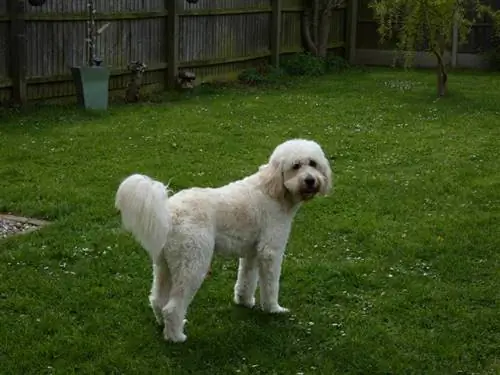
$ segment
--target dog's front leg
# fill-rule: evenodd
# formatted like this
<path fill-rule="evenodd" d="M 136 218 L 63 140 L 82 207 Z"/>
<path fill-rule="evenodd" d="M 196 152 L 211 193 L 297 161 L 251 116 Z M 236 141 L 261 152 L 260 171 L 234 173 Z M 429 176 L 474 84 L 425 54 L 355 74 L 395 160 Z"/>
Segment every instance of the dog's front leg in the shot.
<path fill-rule="evenodd" d="M 263 310 L 270 313 L 285 313 L 289 310 L 283 307 L 278 304 L 279 286 L 281 267 L 283 257 L 284 249 L 277 249 L 265 248 L 260 251 L 258 255 L 259 278 L 260 294 L 260 303 Z"/>
<path fill-rule="evenodd" d="M 240 258 L 238 272 L 237 281 L 234 287 L 234 302 L 239 305 L 251 308 L 255 305 L 255 298 L 254 296 L 258 281 L 258 271 L 257 258 L 256 253 L 245 257 Z"/>

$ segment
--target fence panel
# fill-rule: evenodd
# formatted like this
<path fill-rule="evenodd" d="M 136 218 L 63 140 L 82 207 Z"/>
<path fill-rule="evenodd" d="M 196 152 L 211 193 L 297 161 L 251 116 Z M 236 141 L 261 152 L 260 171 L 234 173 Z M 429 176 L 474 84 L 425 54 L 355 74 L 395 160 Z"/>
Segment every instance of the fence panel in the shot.
<path fill-rule="evenodd" d="M 9 70 L 9 44 L 10 46 L 9 39 L 9 26 L 8 22 L 0 22 L 0 81 L 8 80 Z"/>
<path fill-rule="evenodd" d="M 281 43 L 281 48 L 283 53 L 299 52 L 302 48 L 301 21 L 301 16 L 300 12 L 292 12 L 288 11 L 283 13 L 282 18 Z"/>
<path fill-rule="evenodd" d="M 180 60 L 181 64 L 195 65 L 221 63 L 234 61 L 234 59 L 260 57 L 264 54 L 269 53 L 269 13 L 251 13 L 247 14 L 237 14 L 206 16 L 190 16 L 182 17 L 180 21 Z"/>
<path fill-rule="evenodd" d="M 11 94 L 10 89 L 10 85 L 9 68 L 10 62 L 9 58 L 10 52 L 10 46 L 9 39 L 10 35 L 9 30 L 9 21 L 8 10 L 6 1 L 2 1 L 0 4 L 0 103 L 10 97 Z"/>

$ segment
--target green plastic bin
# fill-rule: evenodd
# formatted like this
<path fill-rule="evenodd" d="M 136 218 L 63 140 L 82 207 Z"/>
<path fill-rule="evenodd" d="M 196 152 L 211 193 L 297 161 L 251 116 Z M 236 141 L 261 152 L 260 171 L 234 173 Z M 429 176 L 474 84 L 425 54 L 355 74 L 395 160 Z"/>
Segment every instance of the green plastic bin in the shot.
<path fill-rule="evenodd" d="M 99 110 L 105 110 L 108 108 L 109 84 L 110 72 L 108 68 L 100 66 L 85 66 L 81 67 L 71 67 L 72 74 L 75 84 L 78 105 L 86 109 Z"/>

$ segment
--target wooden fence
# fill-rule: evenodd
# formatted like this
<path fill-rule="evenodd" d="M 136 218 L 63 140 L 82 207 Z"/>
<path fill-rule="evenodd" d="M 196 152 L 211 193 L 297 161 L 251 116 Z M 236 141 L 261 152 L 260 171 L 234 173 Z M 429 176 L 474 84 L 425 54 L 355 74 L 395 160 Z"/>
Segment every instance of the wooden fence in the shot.
<path fill-rule="evenodd" d="M 202 79 L 232 75 L 260 60 L 267 59 L 275 62 L 281 54 L 302 51 L 300 18 L 302 10 L 302 0 L 202 0 L 193 5 L 183 0 L 95 0 L 97 26 L 110 22 L 110 25 L 98 39 L 97 53 L 112 70 L 110 90 L 125 88 L 129 79 L 128 62 L 141 59 L 148 67 L 144 80 L 145 84 L 161 87 L 171 84 L 178 68 L 190 68 Z M 37 7 L 30 6 L 27 0 L 2 0 L 0 4 L 0 102 L 12 99 L 22 102 L 31 100 L 70 96 L 74 96 L 74 87 L 70 72 L 70 67 L 84 64 L 87 0 L 47 0 L 43 6 Z M 330 37 L 329 48 L 337 48 L 344 46 L 346 37 L 346 9 L 335 10 Z"/>

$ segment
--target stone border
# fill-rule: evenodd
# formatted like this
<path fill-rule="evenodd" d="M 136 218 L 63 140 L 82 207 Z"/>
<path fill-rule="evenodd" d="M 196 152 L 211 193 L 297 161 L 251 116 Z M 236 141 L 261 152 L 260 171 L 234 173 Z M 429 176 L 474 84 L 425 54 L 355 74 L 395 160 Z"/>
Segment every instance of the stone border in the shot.
<path fill-rule="evenodd" d="M 50 222 L 33 218 L 30 218 L 0 213 L 0 222 L 1 220 L 20 223 L 24 224 L 28 224 L 33 227 L 28 229 L 19 231 L 6 236 L 7 237 L 0 238 L 0 240 L 3 239 L 14 236 L 26 234 L 36 231 L 50 224 Z"/>

